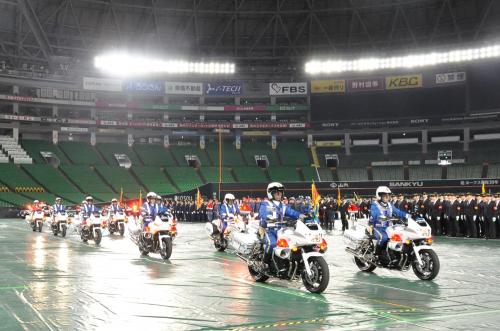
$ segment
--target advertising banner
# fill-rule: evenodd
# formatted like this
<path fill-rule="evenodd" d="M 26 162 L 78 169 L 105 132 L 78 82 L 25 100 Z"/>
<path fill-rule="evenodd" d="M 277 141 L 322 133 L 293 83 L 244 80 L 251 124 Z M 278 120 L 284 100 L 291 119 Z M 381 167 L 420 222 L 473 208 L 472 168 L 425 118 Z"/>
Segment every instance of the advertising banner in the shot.
<path fill-rule="evenodd" d="M 291 83 L 269 83 L 269 95 L 274 96 L 307 95 L 308 91 L 307 86 L 307 82 Z"/>
<path fill-rule="evenodd" d="M 89 131 L 88 128 L 74 127 L 62 127 L 60 128 L 61 132 L 65 132 L 80 133 L 87 133 Z"/>
<path fill-rule="evenodd" d="M 241 95 L 243 92 L 243 87 L 242 82 L 236 81 L 228 81 L 226 82 L 209 82 L 204 84 L 204 94 L 210 96 L 226 96 Z"/>
<path fill-rule="evenodd" d="M 390 76 L 385 77 L 385 86 L 387 90 L 403 89 L 416 88 L 422 87 L 422 74 L 411 74 L 413 75 Z"/>
<path fill-rule="evenodd" d="M 202 95 L 203 91 L 203 84 L 201 83 L 179 82 L 165 82 L 165 94 L 180 95 Z"/>
<path fill-rule="evenodd" d="M 100 91 L 117 92 L 122 92 L 122 80 L 118 79 L 105 78 L 83 77 L 83 89 L 86 90 Z"/>
<path fill-rule="evenodd" d="M 312 80 L 311 83 L 311 93 L 343 93 L 346 91 L 345 80 Z"/>
<path fill-rule="evenodd" d="M 448 84 L 465 82 L 466 78 L 466 73 L 464 72 L 452 72 L 448 73 L 440 73 L 436 74 L 435 83 L 438 84 Z"/>
<path fill-rule="evenodd" d="M 364 91 L 383 90 L 384 88 L 384 78 L 380 77 L 373 77 L 375 78 L 357 79 L 352 79 L 348 80 L 347 86 L 347 90 L 350 92 Z"/>
<path fill-rule="evenodd" d="M 123 85 L 123 91 L 127 92 L 140 93 L 160 95 L 164 95 L 164 85 L 162 82 L 158 81 L 134 80 L 128 80 L 123 82 L 122 87 Z"/>
<path fill-rule="evenodd" d="M 315 147 L 341 147 L 342 145 L 341 141 L 339 140 L 335 140 L 333 141 L 316 141 L 315 145 L 317 146 Z"/>

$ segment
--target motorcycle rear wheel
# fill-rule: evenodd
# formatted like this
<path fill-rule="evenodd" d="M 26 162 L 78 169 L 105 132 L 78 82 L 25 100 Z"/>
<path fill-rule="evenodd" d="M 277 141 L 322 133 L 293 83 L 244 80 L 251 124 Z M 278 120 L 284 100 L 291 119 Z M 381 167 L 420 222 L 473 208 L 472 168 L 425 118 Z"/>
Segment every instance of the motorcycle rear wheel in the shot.
<path fill-rule="evenodd" d="M 309 260 L 309 264 L 312 272 L 312 276 L 309 276 L 304 268 L 302 272 L 302 279 L 303 283 L 307 290 L 313 293 L 322 293 L 328 287 L 329 281 L 329 268 L 327 263 L 323 257 L 311 257 Z"/>
<path fill-rule="evenodd" d="M 252 267 L 249 264 L 248 268 L 249 272 L 253 279 L 257 282 L 266 282 L 269 278 L 268 276 L 257 271 Z"/>
<path fill-rule="evenodd" d="M 374 265 L 363 261 L 357 257 L 354 257 L 354 261 L 355 263 L 361 271 L 366 272 L 371 272 L 376 269 L 376 266 Z"/>
<path fill-rule="evenodd" d="M 418 261 L 415 259 L 412 265 L 412 269 L 417 277 L 422 280 L 428 280 L 426 281 L 432 280 L 438 275 L 440 268 L 440 262 L 438 257 L 435 251 L 427 249 L 424 249 L 419 252 L 421 258 L 424 263 L 423 267 L 419 266 Z"/>

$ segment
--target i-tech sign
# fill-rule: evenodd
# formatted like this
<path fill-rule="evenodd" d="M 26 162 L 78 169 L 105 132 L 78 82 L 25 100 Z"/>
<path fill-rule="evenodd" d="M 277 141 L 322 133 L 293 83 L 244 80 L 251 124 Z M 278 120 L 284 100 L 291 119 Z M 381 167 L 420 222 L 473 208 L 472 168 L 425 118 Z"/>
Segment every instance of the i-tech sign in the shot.
<path fill-rule="evenodd" d="M 241 95 L 243 91 L 241 82 L 209 82 L 204 84 L 205 95 L 216 95 L 220 96 L 229 95 Z"/>
<path fill-rule="evenodd" d="M 394 76 L 390 76 L 386 77 L 386 90 L 400 89 L 415 88 L 422 87 L 422 74 L 413 74 L 415 75 Z"/>
<path fill-rule="evenodd" d="M 306 82 L 301 82 L 299 83 L 270 83 L 269 86 L 269 94 L 273 96 L 282 95 L 307 95 L 308 91 Z"/>

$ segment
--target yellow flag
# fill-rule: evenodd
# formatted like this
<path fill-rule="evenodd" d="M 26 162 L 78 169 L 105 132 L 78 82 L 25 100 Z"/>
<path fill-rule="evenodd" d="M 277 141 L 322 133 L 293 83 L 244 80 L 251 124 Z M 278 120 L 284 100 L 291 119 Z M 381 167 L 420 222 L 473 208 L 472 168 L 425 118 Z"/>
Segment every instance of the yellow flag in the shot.
<path fill-rule="evenodd" d="M 481 189 L 481 193 L 484 194 L 486 193 L 486 189 L 485 184 L 483 181 Z"/>
<path fill-rule="evenodd" d="M 122 206 L 123 204 L 123 189 L 121 186 L 120 194 L 119 205 Z"/>
<path fill-rule="evenodd" d="M 199 209 L 201 208 L 203 201 L 199 188 L 197 189 L 196 200 L 196 208 Z"/>
<path fill-rule="evenodd" d="M 314 209 L 318 206 L 321 199 L 321 197 L 315 185 L 314 181 L 313 180 L 311 187 L 311 194 L 313 205 L 313 209 Z"/>
<path fill-rule="evenodd" d="M 340 189 L 341 188 L 337 187 L 337 205 L 340 206 L 341 204 L 341 196 Z"/>
<path fill-rule="evenodd" d="M 140 190 L 139 195 L 139 209 L 142 205 L 142 190 Z"/>

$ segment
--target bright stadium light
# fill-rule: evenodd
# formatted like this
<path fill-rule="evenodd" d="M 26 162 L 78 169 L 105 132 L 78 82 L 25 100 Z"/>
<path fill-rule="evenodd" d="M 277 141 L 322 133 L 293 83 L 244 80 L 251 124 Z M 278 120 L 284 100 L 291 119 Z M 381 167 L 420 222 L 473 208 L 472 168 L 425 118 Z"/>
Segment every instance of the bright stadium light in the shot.
<path fill-rule="evenodd" d="M 332 60 L 313 60 L 306 63 L 305 68 L 306 73 L 311 74 L 321 74 L 350 72 L 373 71 L 384 69 L 409 68 L 429 66 L 448 63 L 464 62 L 490 58 L 500 57 L 500 45 L 487 46 L 487 47 L 459 50 L 454 50 L 446 52 L 434 52 L 426 54 L 413 54 L 404 56 L 383 58 L 362 58 L 350 61 L 338 59 Z"/>
<path fill-rule="evenodd" d="M 111 75 L 120 76 L 134 76 L 152 74 L 207 74 L 211 75 L 224 74 L 233 74 L 235 71 L 235 63 L 205 62 L 191 62 L 187 61 L 152 58 L 140 55 L 135 55 L 123 52 L 115 52 L 101 55 L 94 57 L 94 63 L 95 67 Z"/>

